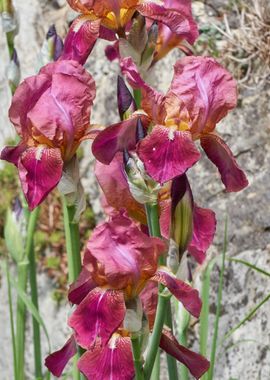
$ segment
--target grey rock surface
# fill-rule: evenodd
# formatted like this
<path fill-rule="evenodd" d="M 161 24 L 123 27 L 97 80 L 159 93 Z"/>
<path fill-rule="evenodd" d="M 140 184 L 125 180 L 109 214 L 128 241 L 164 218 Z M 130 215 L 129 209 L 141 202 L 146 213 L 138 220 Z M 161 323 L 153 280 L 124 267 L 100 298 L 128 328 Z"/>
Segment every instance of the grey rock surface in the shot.
<path fill-rule="evenodd" d="M 209 252 L 209 257 L 221 254 L 224 231 L 225 214 L 228 214 L 228 250 L 227 255 L 243 259 L 269 271 L 270 263 L 270 143 L 270 88 L 266 88 L 262 91 L 241 91 L 241 106 L 231 113 L 217 128 L 237 157 L 239 163 L 247 173 L 250 184 L 249 188 L 240 193 L 230 194 L 224 192 L 217 169 L 205 158 L 189 172 L 196 202 L 203 207 L 210 207 L 217 213 L 218 226 L 214 243 Z M 226 351 L 220 346 L 214 380 L 270 380 L 270 322 L 269 315 L 270 305 L 268 301 L 254 317 L 237 331 L 222 347 L 235 344 Z M 225 280 L 219 334 L 221 339 L 228 330 L 234 326 L 270 292 L 270 279 L 240 264 L 226 262 Z M 19 11 L 20 23 L 20 33 L 16 41 L 22 68 L 23 77 L 34 74 L 37 66 L 37 56 L 46 31 L 53 18 L 63 34 L 66 28 L 65 19 L 67 8 L 54 9 L 52 2 L 35 0 L 15 1 L 15 5 Z M 118 121 L 116 109 L 116 77 L 119 68 L 116 63 L 109 63 L 104 56 L 105 42 L 98 42 L 86 66 L 95 78 L 98 90 L 91 122 L 108 125 Z M 58 309 L 51 298 L 52 285 L 45 274 L 40 274 L 39 282 L 41 314 L 44 318 L 51 337 L 52 349 L 59 348 L 64 342 L 69 333 L 66 323 L 70 308 L 67 304 Z M 0 291 L 0 327 L 0 339 L 3 348 L 0 357 L 0 366 L 1 380 L 12 379 L 12 367 L 6 285 L 3 279 Z M 10 95 L 5 77 L 5 66 L 7 62 L 7 50 L 0 30 L 0 50 L 1 54 L 0 71 L 0 145 L 4 145 L 4 140 L 12 134 L 7 116 L 7 106 L 10 101 Z M 83 176 L 83 183 L 90 198 L 97 217 L 101 218 L 101 210 L 98 197 L 99 191 L 93 173 L 94 161 L 90 154 L 90 147 L 88 142 L 84 147 L 87 153 L 82 163 L 81 172 Z M 152 79 L 158 88 L 165 91 L 172 75 L 170 68 L 180 54 L 174 52 L 157 66 Z M 210 323 L 213 327 L 219 271 L 216 267 L 213 272 L 210 305 Z M 31 380 L 32 352 L 31 341 L 28 341 L 27 349 L 28 377 Z M 201 270 L 198 268 L 195 283 L 200 287 Z M 193 347 L 199 347 L 196 340 Z M 47 348 L 44 342 L 44 356 Z M 199 4 L 198 10 L 203 10 Z"/>

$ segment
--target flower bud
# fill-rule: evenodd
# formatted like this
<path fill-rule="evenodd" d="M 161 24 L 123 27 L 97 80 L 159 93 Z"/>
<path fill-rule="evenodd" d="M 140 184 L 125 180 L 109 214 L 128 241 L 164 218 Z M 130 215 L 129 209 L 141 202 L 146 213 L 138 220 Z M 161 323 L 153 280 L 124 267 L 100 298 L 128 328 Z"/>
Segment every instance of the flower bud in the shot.
<path fill-rule="evenodd" d="M 121 120 L 124 120 L 129 118 L 136 110 L 136 104 L 134 99 L 131 94 L 122 77 L 118 76 L 117 90 L 118 108 L 119 113 Z"/>
<path fill-rule="evenodd" d="M 135 200 L 140 203 L 143 204 L 149 203 L 153 204 L 157 203 L 158 193 L 160 189 L 160 185 L 151 179 L 147 174 L 145 170 L 143 162 L 139 158 L 136 153 L 129 153 L 125 150 L 124 155 L 125 170 L 130 191 Z"/>
<path fill-rule="evenodd" d="M 147 34 L 146 24 L 145 21 L 145 17 L 138 13 L 135 13 L 135 16 L 133 17 L 132 24 L 128 37 L 128 41 L 130 44 L 138 54 L 142 54 L 146 46 L 148 37 Z"/>
<path fill-rule="evenodd" d="M 18 26 L 18 24 L 15 10 L 12 3 L 12 0 L 3 0 L 1 4 L 0 12 L 1 14 L 2 24 L 2 28 L 4 33 L 8 33 L 13 31 L 15 32 Z"/>
<path fill-rule="evenodd" d="M 172 202 L 171 215 L 170 238 L 174 240 L 178 248 L 179 256 L 179 261 L 181 260 L 182 256 L 191 240 L 192 236 L 193 226 L 193 199 L 192 194 L 188 180 L 185 174 L 177 177 L 172 181 L 171 194 Z"/>
<path fill-rule="evenodd" d="M 63 48 L 63 44 L 62 39 L 58 36 L 54 25 L 51 25 L 47 33 L 45 41 L 43 43 L 40 53 L 40 66 L 43 66 L 52 61 L 56 61 L 60 56 L 62 52 Z"/>
<path fill-rule="evenodd" d="M 158 24 L 155 22 L 154 22 L 151 27 L 148 33 L 148 38 L 146 46 L 143 52 L 141 60 L 142 64 L 149 64 L 149 66 L 152 62 L 155 50 L 158 37 Z"/>
<path fill-rule="evenodd" d="M 20 69 L 20 65 L 17 54 L 16 49 L 14 49 L 13 52 L 12 57 L 7 70 L 7 76 L 12 93 L 14 93 L 20 82 L 20 75 L 21 77 Z"/>

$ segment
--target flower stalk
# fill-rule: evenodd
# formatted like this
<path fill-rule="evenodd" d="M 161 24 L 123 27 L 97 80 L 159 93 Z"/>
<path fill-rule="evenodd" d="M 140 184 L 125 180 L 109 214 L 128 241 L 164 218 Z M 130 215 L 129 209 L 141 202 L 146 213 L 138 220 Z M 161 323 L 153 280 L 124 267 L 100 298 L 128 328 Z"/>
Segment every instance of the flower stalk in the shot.
<path fill-rule="evenodd" d="M 141 353 L 141 349 L 140 338 L 138 334 L 133 334 L 131 337 L 132 349 L 133 355 L 133 359 L 135 370 L 135 380 L 144 380 L 143 366 Z"/>

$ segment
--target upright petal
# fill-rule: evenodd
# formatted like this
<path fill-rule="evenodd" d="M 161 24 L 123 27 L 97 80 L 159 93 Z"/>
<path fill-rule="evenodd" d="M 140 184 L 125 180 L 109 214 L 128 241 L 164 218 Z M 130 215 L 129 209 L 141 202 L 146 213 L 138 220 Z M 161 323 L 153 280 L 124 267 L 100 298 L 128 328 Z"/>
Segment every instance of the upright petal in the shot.
<path fill-rule="evenodd" d="M 88 243 L 87 248 L 91 255 L 97 260 L 99 264 L 103 266 L 105 275 L 108 282 L 111 286 L 120 289 L 124 289 L 129 285 L 136 286 L 141 278 L 149 279 L 155 273 L 157 266 L 157 261 L 160 254 L 164 252 L 165 246 L 161 239 L 150 237 L 143 233 L 131 219 L 121 213 L 112 216 L 110 221 L 100 225 L 94 230 Z"/>
<path fill-rule="evenodd" d="M 108 344 L 104 347 L 97 345 L 91 350 L 86 352 L 81 358 L 78 363 L 79 370 L 85 375 L 88 380 L 133 380 L 135 373 L 132 354 L 130 337 L 122 337 L 118 334 L 113 334 Z"/>
<path fill-rule="evenodd" d="M 225 117 L 229 110 L 233 109 L 236 105 L 237 101 L 237 94 L 236 83 L 228 71 L 213 59 L 208 57 L 185 57 L 177 61 L 175 65 L 175 72 L 171 87 L 171 89 L 185 105 L 192 121 L 192 132 L 199 133 L 203 131 L 212 131 L 220 120 Z"/>
<path fill-rule="evenodd" d="M 154 127 L 153 131 L 144 139 L 139 143 L 138 153 L 145 166 L 147 172 L 153 179 L 162 184 L 184 173 L 199 160 L 200 154 L 192 140 L 191 136 L 189 132 L 176 131 L 159 125 Z"/>
<path fill-rule="evenodd" d="M 137 8 L 140 13 L 145 16 L 155 21 L 158 21 L 168 26 L 172 31 L 178 35 L 184 36 L 187 41 L 192 44 L 198 36 L 198 31 L 195 23 L 191 15 L 188 14 L 187 9 L 188 3 L 186 6 L 182 3 L 181 9 L 177 9 L 178 5 L 173 4 L 170 6 L 168 2 L 163 5 L 158 4 L 153 1 L 143 1 Z"/>
<path fill-rule="evenodd" d="M 173 335 L 170 329 L 167 328 L 163 330 L 160 342 L 160 346 L 165 352 L 174 357 L 188 368 L 190 372 L 196 379 L 200 379 L 205 372 L 209 369 L 210 365 L 209 361 L 201 355 L 194 352 L 179 344 L 176 339 Z"/>
<path fill-rule="evenodd" d="M 61 349 L 49 355 L 45 360 L 45 365 L 54 376 L 59 377 L 61 376 L 63 371 L 65 367 L 69 361 L 77 352 L 77 348 L 75 340 L 73 334 Z"/>
<path fill-rule="evenodd" d="M 192 239 L 188 247 L 189 252 L 201 265 L 205 258 L 205 254 L 213 240 L 216 229 L 216 221 L 215 214 L 212 210 L 199 207 L 195 203 L 193 211 L 193 230 Z"/>
<path fill-rule="evenodd" d="M 186 283 L 176 278 L 173 274 L 162 268 L 157 271 L 155 275 L 150 279 L 161 283 L 168 288 L 171 293 L 177 298 L 192 315 L 198 318 L 200 314 L 202 304 L 199 296 L 199 292 Z"/>
<path fill-rule="evenodd" d="M 88 294 L 78 306 L 69 319 L 68 323 L 70 327 L 74 329 L 77 343 L 81 346 L 86 349 L 90 348 L 96 344 L 106 345 L 112 335 L 118 328 L 124 320 L 125 312 L 125 306 L 123 292 L 109 289 L 95 288 Z"/>
<path fill-rule="evenodd" d="M 35 148 L 28 148 L 21 156 L 18 165 L 19 175 L 25 197 L 31 210 L 38 206 L 52 189 L 56 187 L 62 176 L 63 161 L 62 161 L 60 149 L 53 148 L 49 148 L 42 146 Z"/>
<path fill-rule="evenodd" d="M 98 37 L 99 37 L 100 21 L 90 21 L 84 16 L 76 18 L 72 24 L 65 39 L 63 51 L 60 58 L 62 60 L 75 60 L 81 64 L 85 63 L 95 44 Z"/>
<path fill-rule="evenodd" d="M 124 207 L 127 211 L 128 215 L 142 223 L 146 224 L 146 216 L 145 211 L 143 205 L 139 204 L 133 197 L 130 192 L 129 188 L 124 171 L 122 154 L 118 153 L 109 165 L 105 165 L 97 161 L 95 168 L 95 174 L 104 194 L 109 205 L 119 211 Z"/>
<path fill-rule="evenodd" d="M 237 192 L 248 186 L 248 181 L 244 172 L 240 168 L 237 163 L 231 151 L 224 141 L 216 134 L 206 134 L 201 137 L 201 145 L 208 157 L 217 167 L 220 173 L 222 182 L 223 182 L 228 192 Z"/>

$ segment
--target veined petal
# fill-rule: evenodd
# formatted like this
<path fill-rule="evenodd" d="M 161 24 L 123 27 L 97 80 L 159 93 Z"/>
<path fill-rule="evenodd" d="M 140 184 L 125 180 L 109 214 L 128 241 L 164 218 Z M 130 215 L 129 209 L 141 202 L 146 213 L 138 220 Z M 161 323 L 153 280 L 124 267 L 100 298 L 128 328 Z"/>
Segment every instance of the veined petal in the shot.
<path fill-rule="evenodd" d="M 19 175 L 21 182 L 23 191 L 29 206 L 31 210 L 38 206 L 52 189 L 56 187 L 62 176 L 63 161 L 62 161 L 60 149 L 53 148 L 49 148 L 42 146 L 35 148 L 28 148 L 20 157 L 18 164 Z"/>
<path fill-rule="evenodd" d="M 88 380 L 133 380 L 135 373 L 133 362 L 130 337 L 122 337 L 118 334 L 113 334 L 108 344 L 104 347 L 97 345 L 91 350 L 85 353 L 78 362 L 78 369 L 84 374 Z"/>
<path fill-rule="evenodd" d="M 199 207 L 195 203 L 193 211 L 193 232 L 192 239 L 188 247 L 189 252 L 201 265 L 205 258 L 205 254 L 213 240 L 216 229 L 216 221 L 215 214 L 212 210 Z"/>
<path fill-rule="evenodd" d="M 61 376 L 63 371 L 65 367 L 69 361 L 77 352 L 77 348 L 75 340 L 73 334 L 61 349 L 49 355 L 45 360 L 45 365 L 54 376 L 59 377 Z"/>
<path fill-rule="evenodd" d="M 122 213 L 112 216 L 110 221 L 102 224 L 95 228 L 87 245 L 87 248 L 91 255 L 103 266 L 106 278 L 109 284 L 114 288 L 123 289 L 129 285 L 136 286 L 139 281 L 142 277 L 146 279 L 151 277 L 155 272 L 157 268 L 157 263 L 159 255 L 164 252 L 166 246 L 161 239 L 150 237 L 143 233 L 133 221 Z"/>
<path fill-rule="evenodd" d="M 196 133 L 212 131 L 220 120 L 225 117 L 229 110 L 233 109 L 236 105 L 237 101 L 237 94 L 236 83 L 228 71 L 213 59 L 208 57 L 185 57 L 177 61 L 174 68 L 175 72 L 171 87 L 171 91 L 175 93 L 184 104 L 190 116 L 192 123 L 192 132 Z"/>
<path fill-rule="evenodd" d="M 230 149 L 222 139 L 218 135 L 214 134 L 206 134 L 201 137 L 201 145 L 209 159 L 216 165 L 220 173 L 222 182 L 223 182 L 228 192 L 237 192 L 248 186 L 248 181 L 244 172 L 240 168 L 237 163 Z"/>
<path fill-rule="evenodd" d="M 74 60 L 78 62 L 83 65 L 86 61 L 94 46 L 98 37 L 99 37 L 100 21 L 90 21 L 84 16 L 79 17 L 73 22 L 65 39 L 63 51 L 60 58 L 62 60 Z"/>
<path fill-rule="evenodd" d="M 93 143 L 92 147 L 92 151 L 95 157 L 101 162 L 105 164 L 109 164 L 112 160 L 117 152 L 126 149 L 130 150 L 135 149 L 136 145 L 136 128 L 139 115 L 138 117 L 134 117 L 108 127 L 103 131 L 98 134 Z"/>
<path fill-rule="evenodd" d="M 187 310 L 191 314 L 197 318 L 199 317 L 201 309 L 202 304 L 199 296 L 199 292 L 186 283 L 176 278 L 173 274 L 169 272 L 165 269 L 159 269 L 156 273 L 151 279 L 152 280 L 160 283 L 167 287 L 172 294 L 180 301 Z"/>
<path fill-rule="evenodd" d="M 162 333 L 160 342 L 160 346 L 165 352 L 174 357 L 188 368 L 190 372 L 196 379 L 200 379 L 203 374 L 209 369 L 210 365 L 209 361 L 201 355 L 194 352 L 179 344 L 176 339 L 173 335 L 170 329 L 164 328 Z"/>
<path fill-rule="evenodd" d="M 27 146 L 22 142 L 21 142 L 16 146 L 7 146 L 2 149 L 0 153 L 0 159 L 3 160 L 10 162 L 17 166 L 20 157 L 27 148 Z"/>
<path fill-rule="evenodd" d="M 146 216 L 145 211 L 143 205 L 139 204 L 133 197 L 130 192 L 126 177 L 124 173 L 122 153 L 118 153 L 109 165 L 105 165 L 97 161 L 95 168 L 95 173 L 100 186 L 101 186 L 102 190 L 109 205 L 119 211 L 124 207 L 127 211 L 128 215 L 132 218 L 134 218 L 140 222 L 146 224 Z"/>
<path fill-rule="evenodd" d="M 199 160 L 200 154 L 191 138 L 191 134 L 188 132 L 175 131 L 171 129 L 158 125 L 157 125 L 149 135 L 140 142 L 138 150 L 139 157 L 144 163 L 147 172 L 153 179 L 162 184 L 184 173 Z"/>
<path fill-rule="evenodd" d="M 95 288 L 88 294 L 78 306 L 69 319 L 68 323 L 70 327 L 74 329 L 77 343 L 84 348 L 88 349 L 89 348 L 96 344 L 106 345 L 112 335 L 118 328 L 124 320 L 125 310 L 124 296 L 122 292 L 109 289 Z"/>
<path fill-rule="evenodd" d="M 75 282 L 71 284 L 69 289 L 68 296 L 69 301 L 73 304 L 80 304 L 84 298 L 88 295 L 88 293 L 94 289 L 97 285 L 94 281 L 91 274 L 87 269 L 83 267 L 81 272 L 80 273 L 78 278 Z"/>

